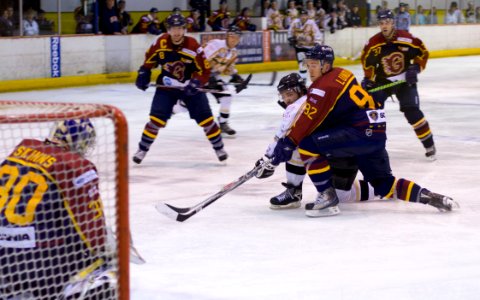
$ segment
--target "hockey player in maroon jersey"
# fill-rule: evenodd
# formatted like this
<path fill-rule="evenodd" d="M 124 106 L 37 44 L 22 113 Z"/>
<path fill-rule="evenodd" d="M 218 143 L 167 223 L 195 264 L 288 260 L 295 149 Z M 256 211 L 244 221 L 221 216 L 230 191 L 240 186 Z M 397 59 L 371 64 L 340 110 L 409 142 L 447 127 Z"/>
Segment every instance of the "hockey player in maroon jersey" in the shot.
<path fill-rule="evenodd" d="M 376 101 L 384 102 L 389 96 L 395 94 L 399 101 L 400 109 L 403 113 L 409 124 L 411 124 L 418 138 L 421 142 L 426 150 L 425 156 L 434 161 L 436 152 L 432 133 L 428 123 L 423 113 L 420 109 L 419 97 L 417 89 L 417 74 L 425 69 L 429 54 L 423 42 L 418 38 L 403 30 L 396 30 L 394 23 L 394 15 L 389 9 L 379 11 L 377 18 L 379 26 L 381 31 L 369 39 L 362 52 L 361 59 L 363 66 L 365 78 L 362 82 L 362 86 L 366 90 L 400 80 L 407 80 L 403 83 L 386 90 L 372 94 Z"/>
<path fill-rule="evenodd" d="M 305 105 L 298 115 L 294 124 L 284 138 L 279 139 L 273 153 L 272 163 L 276 165 L 289 160 L 297 146 L 308 175 L 318 191 L 316 199 L 305 206 L 306 216 L 315 217 L 334 215 L 340 212 L 338 207 L 339 199 L 332 185 L 332 172 L 327 159 L 332 157 L 345 158 L 353 157 L 365 179 L 373 186 L 376 194 L 386 198 L 396 198 L 401 200 L 432 205 L 442 211 L 449 211 L 459 206 L 453 199 L 430 191 L 409 180 L 394 177 L 391 172 L 388 155 L 385 148 L 386 140 L 386 130 L 385 113 L 368 93 L 360 86 L 352 73 L 345 69 L 333 67 L 334 56 L 333 49 L 328 46 L 315 45 L 306 55 L 306 62 L 312 84 L 308 90 Z"/>
<path fill-rule="evenodd" d="M 96 167 L 83 156 L 92 148 L 95 142 L 95 129 L 88 119 L 59 121 L 49 138 L 44 141 L 24 139 L 1 164 L 0 173 L 0 299 L 61 299 L 68 298 L 92 288 L 87 295 L 103 295 L 106 300 L 111 293 L 108 288 L 110 274 L 108 270 L 107 239 L 106 225 L 99 192 L 99 180 Z M 91 280 L 93 285 L 77 284 L 75 289 L 75 284 Z M 79 285 L 85 287 L 78 290 Z M 93 299 L 86 295 L 86 299 Z"/>
<path fill-rule="evenodd" d="M 159 36 L 146 52 L 144 64 L 140 67 L 136 81 L 136 86 L 142 90 L 146 90 L 150 84 L 151 70 L 157 67 L 161 67 L 161 72 L 157 79 L 158 85 L 171 86 L 173 88 L 157 87 L 150 110 L 150 120 L 144 128 L 138 150 L 133 157 L 133 161 L 138 164 L 142 162 L 158 134 L 159 129 L 164 128 L 171 116 L 173 108 L 178 100 L 182 100 L 189 112 L 191 118 L 195 120 L 203 129 L 217 156 L 220 161 L 226 160 L 228 156 L 225 150 L 221 135 L 221 131 L 214 119 L 205 93 L 199 91 L 200 87 L 208 81 L 210 74 L 210 67 L 205 57 L 203 50 L 194 38 L 185 36 L 186 28 L 186 22 L 184 16 L 177 14 L 172 14 L 167 18 L 168 32 Z"/>

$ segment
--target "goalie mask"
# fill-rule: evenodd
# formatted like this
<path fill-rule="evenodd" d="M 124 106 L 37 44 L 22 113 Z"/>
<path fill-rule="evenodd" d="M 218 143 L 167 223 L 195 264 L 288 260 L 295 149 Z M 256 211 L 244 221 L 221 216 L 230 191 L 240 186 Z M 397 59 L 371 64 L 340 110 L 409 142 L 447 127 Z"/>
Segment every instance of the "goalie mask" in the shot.
<path fill-rule="evenodd" d="M 83 118 L 81 119 L 74 119 L 59 121 L 52 130 L 49 140 L 58 145 L 68 147 L 70 151 L 75 152 L 83 156 L 87 154 L 94 147 L 96 135 L 93 125 L 88 118 Z"/>

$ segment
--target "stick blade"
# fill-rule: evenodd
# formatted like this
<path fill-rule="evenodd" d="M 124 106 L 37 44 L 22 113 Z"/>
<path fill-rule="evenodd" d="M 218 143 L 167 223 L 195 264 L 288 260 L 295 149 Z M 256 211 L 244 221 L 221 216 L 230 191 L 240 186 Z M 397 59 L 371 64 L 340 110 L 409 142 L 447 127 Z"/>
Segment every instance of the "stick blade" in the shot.
<path fill-rule="evenodd" d="M 162 214 L 170 219 L 180 222 L 182 222 L 186 220 L 192 216 L 196 213 L 196 211 L 192 211 L 186 208 L 178 208 L 173 206 L 166 203 L 160 203 L 155 206 L 158 212 Z"/>

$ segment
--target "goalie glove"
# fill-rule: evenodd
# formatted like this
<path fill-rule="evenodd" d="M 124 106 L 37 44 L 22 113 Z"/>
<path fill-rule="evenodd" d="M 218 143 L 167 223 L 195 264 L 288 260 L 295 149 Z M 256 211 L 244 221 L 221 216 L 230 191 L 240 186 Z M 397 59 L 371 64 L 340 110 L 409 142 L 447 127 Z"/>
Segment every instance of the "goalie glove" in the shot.
<path fill-rule="evenodd" d="M 259 169 L 255 176 L 260 179 L 268 178 L 268 177 L 272 176 L 275 170 L 275 166 L 270 163 L 269 158 L 265 158 L 265 160 L 262 156 L 255 164 L 255 166 L 257 166 L 262 165 L 261 169 Z"/>

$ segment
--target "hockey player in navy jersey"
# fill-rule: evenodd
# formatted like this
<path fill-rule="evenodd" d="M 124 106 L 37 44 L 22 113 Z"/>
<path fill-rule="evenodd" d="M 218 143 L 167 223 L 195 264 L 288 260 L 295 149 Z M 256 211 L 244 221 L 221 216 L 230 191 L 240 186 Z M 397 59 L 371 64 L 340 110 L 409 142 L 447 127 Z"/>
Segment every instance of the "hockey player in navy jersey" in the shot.
<path fill-rule="evenodd" d="M 354 158 L 365 179 L 373 186 L 376 194 L 382 197 L 432 205 L 442 211 L 449 211 L 459 206 L 452 198 L 434 193 L 409 180 L 394 177 L 391 172 L 388 154 L 385 148 L 386 140 L 386 130 L 385 113 L 374 100 L 358 83 L 354 75 L 346 69 L 333 67 L 334 56 L 333 49 L 328 46 L 317 45 L 306 54 L 307 66 L 312 84 L 308 89 L 305 105 L 296 117 L 294 124 L 283 139 L 279 139 L 273 153 L 273 165 L 290 160 L 293 152 L 297 147 L 308 174 L 318 192 L 316 199 L 305 206 L 306 216 L 315 217 L 334 215 L 340 212 L 338 207 L 339 199 L 332 183 L 332 172 L 328 159 L 332 157 L 345 158 Z"/>
<path fill-rule="evenodd" d="M 256 174 L 257 178 L 266 178 L 272 176 L 276 166 L 264 162 L 273 156 L 273 151 L 279 139 L 283 138 L 290 129 L 297 115 L 299 110 L 303 109 L 307 96 L 307 90 L 303 78 L 297 73 L 291 73 L 280 80 L 277 89 L 281 98 L 278 102 L 285 110 L 281 124 L 275 135 L 274 140 L 267 148 L 265 155 L 266 158 L 261 158 L 256 164 L 263 164 L 263 168 Z M 363 180 L 355 180 L 358 170 L 355 160 L 351 158 L 329 158 L 329 163 L 333 172 L 332 184 L 335 188 L 341 202 L 347 202 L 371 200 L 375 198 L 373 187 Z M 286 183 L 281 184 L 287 189 L 280 194 L 270 199 L 270 208 L 275 209 L 296 208 L 300 207 L 302 198 L 302 185 L 306 173 L 304 165 L 297 150 L 295 150 L 292 155 L 291 159 L 285 163 L 286 171 Z"/>
<path fill-rule="evenodd" d="M 399 101 L 400 110 L 404 115 L 408 122 L 413 128 L 418 138 L 421 142 L 426 150 L 425 154 L 429 159 L 434 160 L 436 152 L 432 133 L 429 124 L 420 108 L 419 96 L 417 89 L 417 74 L 424 70 L 426 66 L 429 54 L 425 46 L 421 40 L 408 32 L 403 30 L 396 30 L 394 23 L 394 15 L 389 9 L 379 11 L 377 18 L 379 26 L 381 31 L 368 40 L 362 51 L 361 58 L 365 77 L 362 83 L 364 89 L 369 90 L 375 87 L 391 83 L 400 80 L 406 80 L 406 82 L 395 86 L 383 91 L 372 94 L 377 101 L 384 102 L 389 96 L 395 94 Z"/>
<path fill-rule="evenodd" d="M 0 299 L 77 299 L 78 294 L 85 292 L 85 299 L 110 299 L 114 296 L 111 283 L 115 277 L 108 269 L 107 235 L 104 215 L 99 190 L 99 180 L 96 167 L 83 156 L 92 148 L 95 142 L 95 131 L 91 122 L 87 119 L 59 121 L 49 138 L 44 141 L 32 139 L 24 139 L 1 164 L 0 173 Z"/>
<path fill-rule="evenodd" d="M 152 68 L 161 67 L 161 72 L 157 79 L 157 84 L 170 87 L 157 87 L 150 110 L 149 121 L 144 128 L 138 150 L 132 158 L 135 163 L 140 164 L 145 157 L 155 139 L 160 129 L 165 127 L 172 114 L 173 107 L 179 99 L 185 103 L 190 115 L 203 129 L 217 156 L 220 161 L 226 160 L 228 156 L 225 150 L 221 135 L 221 131 L 214 119 L 205 93 L 199 91 L 200 87 L 207 83 L 210 73 L 210 67 L 205 57 L 203 50 L 194 38 L 185 36 L 186 28 L 185 18 L 179 14 L 172 14 L 167 19 L 168 32 L 159 36 L 146 52 L 144 64 L 139 69 L 135 85 L 141 90 L 145 90 L 149 87 Z"/>

